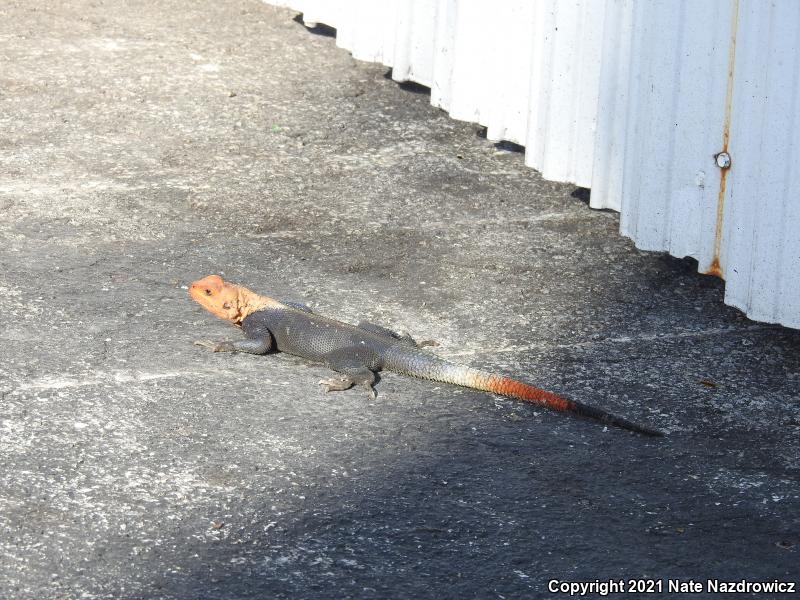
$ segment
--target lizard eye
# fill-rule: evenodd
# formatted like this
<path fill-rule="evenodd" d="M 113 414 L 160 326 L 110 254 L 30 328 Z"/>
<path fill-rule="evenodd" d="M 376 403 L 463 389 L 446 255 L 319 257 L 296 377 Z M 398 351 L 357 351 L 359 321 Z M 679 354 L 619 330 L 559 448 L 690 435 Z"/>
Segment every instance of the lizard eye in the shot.
<path fill-rule="evenodd" d="M 226 302 L 224 302 L 223 305 L 223 309 L 230 309 L 231 307 L 230 303 Z"/>
<path fill-rule="evenodd" d="M 206 288 L 204 291 L 207 296 L 211 296 L 212 295 L 212 291 L 210 289 Z"/>

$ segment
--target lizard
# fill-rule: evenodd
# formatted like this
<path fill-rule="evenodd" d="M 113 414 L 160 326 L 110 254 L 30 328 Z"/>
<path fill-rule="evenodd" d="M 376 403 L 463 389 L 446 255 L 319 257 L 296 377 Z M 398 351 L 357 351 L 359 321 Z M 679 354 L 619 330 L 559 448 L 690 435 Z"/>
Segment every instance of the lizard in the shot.
<path fill-rule="evenodd" d="M 195 344 L 217 352 L 236 352 L 262 355 L 274 351 L 289 353 L 314 362 L 323 363 L 340 375 L 319 382 L 327 392 L 346 390 L 356 386 L 365 387 L 372 399 L 376 398 L 375 385 L 380 371 L 384 370 L 418 378 L 447 383 L 496 394 L 584 417 L 649 436 L 663 436 L 661 432 L 647 426 L 637 424 L 598 408 L 575 401 L 512 378 L 448 361 L 421 348 L 426 343 L 417 343 L 408 333 L 401 333 L 364 321 L 353 325 L 317 314 L 303 304 L 284 302 L 254 292 L 242 286 L 227 282 L 217 275 L 208 275 L 190 284 L 189 296 L 212 314 L 241 328 L 246 338 L 234 341 L 196 340 Z"/>

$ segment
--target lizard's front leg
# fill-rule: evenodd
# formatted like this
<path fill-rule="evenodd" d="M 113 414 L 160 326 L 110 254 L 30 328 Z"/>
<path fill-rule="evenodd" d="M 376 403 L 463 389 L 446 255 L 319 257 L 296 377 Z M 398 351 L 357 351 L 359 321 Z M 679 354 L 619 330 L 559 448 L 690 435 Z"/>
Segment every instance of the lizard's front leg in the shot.
<path fill-rule="evenodd" d="M 264 337 L 232 341 L 222 341 L 200 340 L 195 341 L 194 344 L 200 346 L 208 348 L 215 352 L 239 352 L 260 355 L 268 353 L 272 348 L 272 338 L 271 337 Z"/>

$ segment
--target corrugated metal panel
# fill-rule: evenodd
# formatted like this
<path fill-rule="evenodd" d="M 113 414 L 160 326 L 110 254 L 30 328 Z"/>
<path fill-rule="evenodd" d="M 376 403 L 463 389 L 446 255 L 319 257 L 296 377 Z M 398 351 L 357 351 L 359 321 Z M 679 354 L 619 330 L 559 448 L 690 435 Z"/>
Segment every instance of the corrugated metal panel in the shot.
<path fill-rule="evenodd" d="M 636 241 L 637 247 L 647 250 L 666 250 L 676 256 L 697 257 L 702 271 L 709 271 L 715 255 L 715 229 L 721 171 L 715 164 L 713 155 L 721 150 L 726 101 L 730 39 L 732 24 L 732 4 L 727 0 L 698 2 L 685 1 L 633 2 L 627 97 L 627 121 L 625 129 L 621 193 L 621 232 Z"/>
<path fill-rule="evenodd" d="M 526 164 L 540 170 L 545 178 L 561 181 L 569 181 L 584 187 L 591 187 L 594 146 L 599 88 L 601 46 L 604 17 L 604 2 L 561 2 L 549 0 L 535 4 L 530 103 L 526 149 Z"/>
<path fill-rule="evenodd" d="M 720 263 L 726 280 L 726 303 L 739 307 L 753 319 L 781 323 L 800 329 L 800 168 L 800 15 L 800 3 L 793 0 L 776 0 L 766 3 L 756 0 L 742 0 L 739 10 L 729 147 L 732 159 L 725 195 Z"/>
<path fill-rule="evenodd" d="M 631 52 L 633 0 L 606 0 L 605 5 L 600 74 L 597 111 L 599 118 L 596 123 L 590 202 L 591 208 L 621 210 L 622 178 L 625 150 L 625 137 L 628 120 L 628 106 Z"/>
<path fill-rule="evenodd" d="M 800 4 L 794 0 L 717 0 L 695 1 L 575 0 L 512 0 L 491 4 L 453 0 L 393 0 L 385 2 L 362 0 L 276 0 L 304 13 L 305 21 L 323 22 L 338 29 L 337 43 L 359 58 L 391 65 L 396 81 L 412 80 L 431 87 L 431 102 L 457 118 L 487 125 L 489 139 L 512 141 L 526 146 L 525 163 L 541 171 L 544 177 L 592 188 L 591 207 L 621 210 L 621 230 L 641 248 L 697 258 L 700 270 L 726 278 L 726 300 L 753 318 L 800 328 L 800 207 L 792 195 L 800 134 L 798 114 Z M 733 157 L 730 169 L 718 168 L 714 155 L 724 150 Z"/>

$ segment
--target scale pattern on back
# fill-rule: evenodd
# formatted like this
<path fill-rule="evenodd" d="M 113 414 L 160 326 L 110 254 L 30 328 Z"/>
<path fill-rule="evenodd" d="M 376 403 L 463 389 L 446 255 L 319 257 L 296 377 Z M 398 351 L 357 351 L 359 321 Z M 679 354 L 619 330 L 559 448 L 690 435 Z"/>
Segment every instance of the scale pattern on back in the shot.
<path fill-rule="evenodd" d="M 247 337 L 262 337 L 267 329 L 271 334 L 278 350 L 306 358 L 313 361 L 326 362 L 326 358 L 330 353 L 351 347 L 365 365 L 372 370 L 379 370 L 383 368 L 383 356 L 390 347 L 401 342 L 389 336 L 382 336 L 372 332 L 322 316 L 296 309 L 268 309 L 255 312 L 247 316 L 242 322 L 242 327 Z"/>

